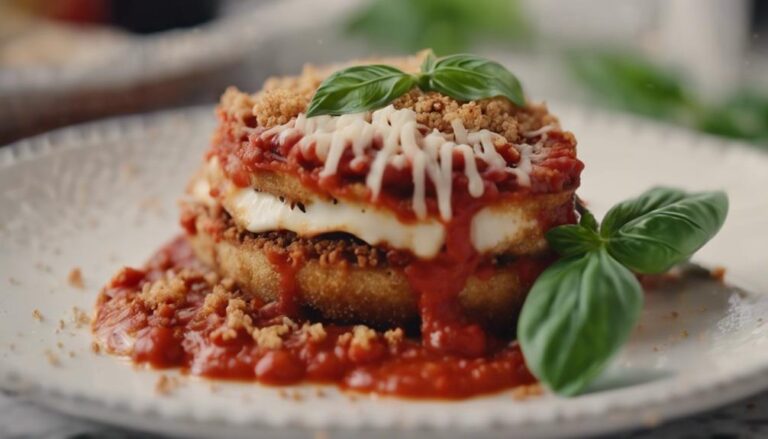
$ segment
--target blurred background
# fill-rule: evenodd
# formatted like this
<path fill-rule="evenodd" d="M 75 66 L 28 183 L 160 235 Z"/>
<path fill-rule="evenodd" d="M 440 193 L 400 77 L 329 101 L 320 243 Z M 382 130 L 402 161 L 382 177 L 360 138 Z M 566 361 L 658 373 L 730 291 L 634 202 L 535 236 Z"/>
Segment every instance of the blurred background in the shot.
<path fill-rule="evenodd" d="M 440 55 L 471 50 L 504 63 L 519 76 L 528 95 L 537 100 L 575 102 L 629 112 L 719 136 L 741 139 L 768 150 L 768 0 L 150 0 L 0 0 L 0 145 L 53 128 L 112 115 L 215 102 L 227 84 L 254 92 L 267 76 L 297 72 L 304 63 L 323 63 L 373 55 L 404 54 L 431 47 Z"/>

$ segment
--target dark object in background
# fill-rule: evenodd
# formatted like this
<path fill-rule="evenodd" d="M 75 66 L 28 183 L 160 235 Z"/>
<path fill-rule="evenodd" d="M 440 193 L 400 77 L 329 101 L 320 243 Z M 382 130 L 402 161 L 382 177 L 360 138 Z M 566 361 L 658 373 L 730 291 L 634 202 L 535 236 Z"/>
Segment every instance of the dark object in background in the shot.
<path fill-rule="evenodd" d="M 157 54 L 173 54 L 174 47 L 189 47 L 188 39 L 158 32 L 150 35 L 120 36 L 132 42 L 128 51 L 125 47 L 118 48 L 132 58 L 125 61 L 126 76 L 112 80 L 101 73 L 97 67 L 93 74 L 82 69 L 73 69 L 86 78 L 96 78 L 93 82 L 79 79 L 67 82 L 68 65 L 63 66 L 61 76 L 53 71 L 58 67 L 40 67 L 46 83 L 22 81 L 23 87 L 0 87 L 0 147 L 12 141 L 48 130 L 101 117 L 130 113 L 136 113 L 174 106 L 215 102 L 223 89 L 234 81 L 231 77 L 243 61 L 240 54 L 210 54 L 190 56 L 180 64 L 177 58 L 167 64 L 178 66 L 161 74 L 142 75 L 140 70 L 148 59 L 163 61 Z M 13 7 L 26 14 L 40 19 L 30 19 L 31 23 L 40 22 L 42 26 L 65 27 L 59 24 L 50 24 L 45 21 L 62 22 L 72 29 L 79 28 L 86 36 L 92 27 L 102 29 L 114 21 L 112 4 L 136 4 L 134 9 L 125 9 L 139 15 L 132 16 L 141 22 L 132 23 L 130 14 L 122 16 L 124 26 L 133 26 L 148 32 L 151 28 L 142 22 L 174 28 L 185 26 L 197 26 L 193 31 L 178 31 L 184 34 L 194 34 L 196 41 L 212 34 L 220 36 L 200 21 L 212 21 L 225 6 L 223 0 L 0 0 L 13 2 Z M 9 69 L 9 74 L 26 75 L 24 69 Z M 244 13 L 253 14 L 254 7 L 240 7 Z M 173 7 L 177 8 L 178 17 L 168 19 Z M 138 10 L 148 11 L 145 17 L 141 17 Z M 267 73 L 251 74 L 257 77 Z"/>
<path fill-rule="evenodd" d="M 753 33 L 757 36 L 764 31 L 768 31 L 768 1 L 762 0 L 754 0 L 752 6 L 753 10 L 751 15 L 752 17 L 752 29 Z"/>
<path fill-rule="evenodd" d="M 83 24 L 93 23 L 102 24 L 111 24 L 133 32 L 145 34 L 177 28 L 191 27 L 202 24 L 213 19 L 218 14 L 220 0 L 58 0 L 54 1 L 42 0 L 14 0 L 16 6 L 31 13 L 57 20 Z"/>
<path fill-rule="evenodd" d="M 111 16 L 111 23 L 137 33 L 152 33 L 175 28 L 192 27 L 206 22 L 214 18 L 218 11 L 218 0 L 156 0 L 152 1 L 142 0 L 108 0 Z"/>

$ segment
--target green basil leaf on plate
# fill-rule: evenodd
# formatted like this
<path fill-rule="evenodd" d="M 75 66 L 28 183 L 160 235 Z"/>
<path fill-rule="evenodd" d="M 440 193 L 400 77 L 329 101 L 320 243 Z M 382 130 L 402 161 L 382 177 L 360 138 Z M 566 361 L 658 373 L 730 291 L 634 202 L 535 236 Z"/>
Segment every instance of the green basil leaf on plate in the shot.
<path fill-rule="evenodd" d="M 504 96 L 518 106 L 525 106 L 525 100 L 519 80 L 508 70 L 499 63 L 477 56 L 465 54 L 459 54 L 436 59 L 430 71 L 424 72 L 428 77 L 426 83 L 428 88 L 461 101 L 467 101 L 488 98 L 498 96 Z"/>
<path fill-rule="evenodd" d="M 322 115 L 337 115 L 363 112 L 383 107 L 408 91 L 416 85 L 416 78 L 396 68 L 385 65 L 367 65 L 347 68 L 334 73 L 322 82 L 312 99 L 306 113 L 307 117 Z"/>
<path fill-rule="evenodd" d="M 422 73 L 426 73 L 431 72 L 437 59 L 433 51 L 429 50 L 422 63 L 420 68 Z"/>
<path fill-rule="evenodd" d="M 561 259 L 542 273 L 533 286 L 524 304 L 518 324 L 518 338 L 529 368 L 534 375 L 555 392 L 564 395 L 574 395 L 582 391 L 602 370 L 630 335 L 642 309 L 643 297 L 640 284 L 632 273 L 609 255 L 605 250 L 601 249 L 581 256 Z"/>
<path fill-rule="evenodd" d="M 592 213 L 588 210 L 582 206 L 577 205 L 577 209 L 581 215 L 580 219 L 579 224 L 589 230 L 596 232 L 598 231 L 599 225 L 596 219 Z"/>
<path fill-rule="evenodd" d="M 580 255 L 593 250 L 599 249 L 602 244 L 601 238 L 595 231 L 581 225 L 569 224 L 556 227 L 548 231 L 545 235 L 550 247 L 563 257 Z"/>
<path fill-rule="evenodd" d="M 601 235 L 605 237 L 611 236 L 621 227 L 628 222 L 661 207 L 671 204 L 684 198 L 686 194 L 680 189 L 664 187 L 657 187 L 646 191 L 638 197 L 626 200 L 617 204 L 610 209 L 605 216 L 601 224 Z"/>
<path fill-rule="evenodd" d="M 727 217 L 728 205 L 727 196 L 722 192 L 706 192 L 693 194 L 675 193 L 667 192 L 665 196 L 660 192 L 649 191 L 648 196 L 635 199 L 636 211 L 642 214 L 626 221 L 608 237 L 607 248 L 611 255 L 623 264 L 636 272 L 648 274 L 663 273 L 675 265 L 686 260 L 714 236 L 719 230 Z"/>

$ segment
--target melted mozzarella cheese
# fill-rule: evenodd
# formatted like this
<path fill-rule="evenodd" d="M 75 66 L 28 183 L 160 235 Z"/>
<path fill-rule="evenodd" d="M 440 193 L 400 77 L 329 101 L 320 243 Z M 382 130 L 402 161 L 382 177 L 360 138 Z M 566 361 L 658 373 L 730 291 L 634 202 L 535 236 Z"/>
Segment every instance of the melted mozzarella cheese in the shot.
<path fill-rule="evenodd" d="M 304 206 L 303 210 L 286 202 L 271 194 L 257 191 L 251 188 L 237 188 L 229 183 L 221 198 L 221 203 L 237 224 L 248 231 L 256 233 L 279 230 L 287 230 L 306 237 L 332 232 L 343 232 L 351 234 L 371 245 L 386 244 L 393 248 L 409 250 L 420 258 L 431 258 L 437 254 L 445 241 L 445 232 L 443 224 L 436 220 L 421 220 L 414 223 L 403 223 L 392 213 L 370 206 L 344 202 L 331 202 L 318 199 Z M 200 179 L 193 184 L 191 191 L 192 197 L 199 202 L 209 205 L 217 203 L 210 195 L 210 186 L 206 180 Z"/>
<path fill-rule="evenodd" d="M 315 201 L 305 206 L 303 211 L 296 207 L 292 208 L 273 195 L 248 189 L 242 189 L 229 196 L 226 204 L 230 213 L 243 228 L 253 232 L 258 232 L 283 229 L 292 231 L 304 236 L 313 236 L 330 232 L 346 232 L 372 245 L 387 244 L 394 248 L 411 250 L 416 256 L 428 258 L 437 254 L 444 241 L 444 229 L 441 223 L 433 220 L 407 224 L 402 223 L 394 216 L 383 211 L 365 206 L 339 202 L 335 204 L 325 201 Z"/>
<path fill-rule="evenodd" d="M 517 242 L 526 239 L 526 234 L 538 227 L 537 221 L 528 213 L 521 208 L 496 209 L 490 207 L 479 210 L 474 216 L 471 224 L 470 235 L 474 248 L 480 252 L 489 252 L 506 243 Z"/>
<path fill-rule="evenodd" d="M 306 237 L 332 232 L 343 232 L 351 234 L 371 245 L 387 245 L 396 249 L 408 250 L 418 257 L 428 259 L 436 256 L 445 243 L 445 223 L 435 219 L 422 219 L 406 223 L 400 221 L 394 213 L 374 206 L 342 201 L 332 202 L 318 198 L 304 204 L 303 210 L 284 201 L 270 193 L 258 192 L 252 188 L 239 188 L 225 178 L 219 201 L 241 228 L 256 233 L 278 230 L 288 230 Z M 522 209 L 507 206 L 503 209 L 488 207 L 481 209 L 472 220 L 470 236 L 474 248 L 482 253 L 496 250 L 498 246 L 526 238 L 526 234 L 538 226 L 534 218 Z M 200 178 L 191 185 L 191 195 L 196 201 L 209 205 L 214 205 L 218 202 L 210 196 L 210 184 L 206 178 Z M 223 175 L 217 159 L 211 158 L 205 172 L 208 178 L 214 177 L 216 181 L 222 181 Z"/>

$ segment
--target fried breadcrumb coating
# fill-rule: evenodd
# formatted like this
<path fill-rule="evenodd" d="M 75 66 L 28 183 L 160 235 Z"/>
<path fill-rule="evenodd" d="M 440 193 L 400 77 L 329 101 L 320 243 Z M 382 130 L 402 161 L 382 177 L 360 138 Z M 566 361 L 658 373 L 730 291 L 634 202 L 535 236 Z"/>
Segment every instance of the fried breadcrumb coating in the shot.
<path fill-rule="evenodd" d="M 488 129 L 503 136 L 510 142 L 518 142 L 523 133 L 536 130 L 546 125 L 558 125 L 557 119 L 549 113 L 545 105 L 529 103 L 524 107 L 518 107 L 503 96 L 466 102 L 462 102 L 436 92 L 426 92 L 415 88 L 394 101 L 393 105 L 399 109 L 407 108 L 416 112 L 418 122 L 429 128 L 452 134 L 451 122 L 458 118 L 468 130 Z M 221 99 L 220 109 L 229 116 L 247 125 L 268 128 L 286 123 L 305 110 L 318 87 L 327 76 L 340 69 L 354 65 L 369 64 L 388 64 L 409 72 L 417 72 L 426 51 L 410 57 L 359 60 L 325 67 L 306 65 L 300 75 L 269 78 L 260 91 L 252 95 L 240 91 L 233 87 L 228 88 Z"/>

